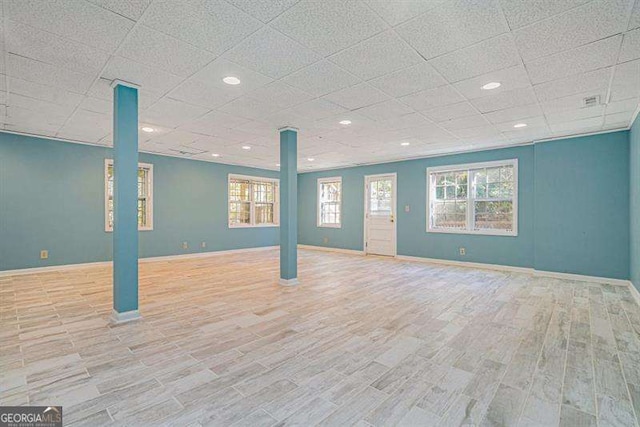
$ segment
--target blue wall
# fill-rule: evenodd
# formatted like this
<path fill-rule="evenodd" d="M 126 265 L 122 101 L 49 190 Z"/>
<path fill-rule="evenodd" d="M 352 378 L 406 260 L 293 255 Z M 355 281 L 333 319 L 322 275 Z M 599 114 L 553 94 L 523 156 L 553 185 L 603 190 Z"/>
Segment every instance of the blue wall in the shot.
<path fill-rule="evenodd" d="M 630 228 L 630 233 L 631 237 L 630 248 L 630 278 L 635 287 L 640 291 L 640 116 L 637 116 L 630 131 Z"/>
<path fill-rule="evenodd" d="M 104 231 L 104 158 L 112 158 L 111 148 L 81 145 L 4 133 L 0 133 L 0 270 L 4 270 L 111 260 L 112 234 Z M 140 153 L 139 161 L 154 164 L 154 231 L 139 231 L 139 252 L 141 257 L 147 257 L 275 245 L 280 241 L 278 227 L 241 229 L 229 229 L 227 225 L 227 177 L 229 173 L 274 177 L 278 176 L 277 172 Z M 39 257 L 41 249 L 49 250 L 49 259 L 42 261 Z M 181 246 L 185 240 L 190 247 L 185 250 Z M 203 249 L 199 246 L 204 240 L 208 247 Z"/>
<path fill-rule="evenodd" d="M 364 175 L 395 172 L 398 176 L 398 255 L 404 255 L 534 268 L 544 270 L 625 279 L 629 278 L 629 173 L 628 158 L 629 152 L 628 131 L 567 139 L 526 146 L 367 166 L 301 174 L 299 178 L 299 244 L 363 250 Z M 480 162 L 513 158 L 519 159 L 519 212 L 517 237 L 426 233 L 426 168 L 431 166 Z M 316 178 L 342 175 L 343 185 L 343 224 L 341 229 L 319 228 L 316 224 Z M 459 247 L 466 247 L 466 256 L 459 256 Z M 404 205 L 410 205 L 410 213 L 404 212 Z"/>
<path fill-rule="evenodd" d="M 357 250 L 363 250 L 364 230 L 364 179 L 365 175 L 397 172 L 398 203 L 397 226 L 398 255 L 403 255 L 528 267 L 532 266 L 533 250 L 533 145 L 512 148 L 455 155 L 303 174 L 299 175 L 299 244 L 326 246 Z M 519 229 L 517 237 L 508 237 L 431 233 L 426 233 L 426 167 L 489 161 L 513 158 L 519 159 Z M 342 228 L 319 228 L 316 224 L 316 213 L 317 177 L 342 176 L 342 201 L 343 221 Z M 459 249 L 463 245 L 466 249 L 466 256 L 459 256 Z M 406 205 L 410 205 L 410 213 L 403 210 Z M 323 243 L 325 236 L 329 243 Z"/>
<path fill-rule="evenodd" d="M 623 279 L 629 279 L 629 145 L 628 132 L 610 133 L 535 144 L 535 268 L 539 270 L 581 274 L 585 275 Z"/>

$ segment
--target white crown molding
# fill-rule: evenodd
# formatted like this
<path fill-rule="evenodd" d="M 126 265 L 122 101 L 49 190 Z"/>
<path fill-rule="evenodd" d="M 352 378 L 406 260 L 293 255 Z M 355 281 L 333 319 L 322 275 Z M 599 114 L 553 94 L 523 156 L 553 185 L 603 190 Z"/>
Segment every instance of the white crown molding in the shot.
<path fill-rule="evenodd" d="M 289 130 L 297 132 L 299 132 L 299 129 L 295 127 L 291 126 L 287 126 L 279 128 L 278 127 L 278 132 L 281 132 Z"/>

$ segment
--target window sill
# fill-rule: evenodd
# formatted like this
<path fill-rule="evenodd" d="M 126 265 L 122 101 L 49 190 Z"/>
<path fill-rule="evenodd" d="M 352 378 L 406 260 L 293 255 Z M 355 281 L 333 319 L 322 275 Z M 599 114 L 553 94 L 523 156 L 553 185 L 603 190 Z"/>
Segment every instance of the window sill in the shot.
<path fill-rule="evenodd" d="M 518 236 L 517 230 L 508 232 L 506 231 L 488 231 L 484 230 L 480 231 L 462 230 L 458 230 L 448 229 L 444 230 L 432 229 L 427 229 L 427 233 L 446 234 L 463 234 L 470 235 L 491 236 L 514 237 Z"/>
<path fill-rule="evenodd" d="M 146 231 L 152 231 L 155 229 L 151 228 L 139 228 L 138 230 L 139 232 Z M 113 229 L 105 229 L 105 232 L 108 233 L 112 233 L 113 231 Z"/>
<path fill-rule="evenodd" d="M 229 230 L 230 229 L 238 229 L 257 228 L 270 228 L 279 227 L 279 224 L 261 224 L 259 225 L 228 225 Z"/>
<path fill-rule="evenodd" d="M 341 224 L 317 224 L 317 227 L 320 228 L 337 228 L 337 229 L 341 228 Z"/>

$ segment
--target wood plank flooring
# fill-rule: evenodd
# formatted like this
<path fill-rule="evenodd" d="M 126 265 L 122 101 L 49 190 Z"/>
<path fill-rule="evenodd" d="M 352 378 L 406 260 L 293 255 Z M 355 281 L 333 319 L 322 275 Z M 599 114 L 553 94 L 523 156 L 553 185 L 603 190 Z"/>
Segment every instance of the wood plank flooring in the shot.
<path fill-rule="evenodd" d="M 530 426 L 637 426 L 640 409 L 640 310 L 625 287 L 583 283 L 497 272 L 405 262 L 390 259 L 300 250 L 300 287 L 279 287 L 277 250 L 176 261 L 144 263 L 140 266 L 141 321 L 114 327 L 107 322 L 111 309 L 111 274 L 108 266 L 0 278 L 0 405 L 63 405 L 65 425 L 288 426 L 457 426 L 461 425 Z"/>

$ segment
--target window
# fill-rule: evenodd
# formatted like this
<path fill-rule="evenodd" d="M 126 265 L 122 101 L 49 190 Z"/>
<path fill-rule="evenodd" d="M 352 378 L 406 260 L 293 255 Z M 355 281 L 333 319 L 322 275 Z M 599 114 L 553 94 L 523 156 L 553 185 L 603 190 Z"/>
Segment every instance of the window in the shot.
<path fill-rule="evenodd" d="M 337 228 L 341 227 L 341 177 L 333 177 L 331 178 L 321 178 L 317 180 L 318 184 L 317 192 L 318 198 L 317 227 L 333 227 Z"/>
<path fill-rule="evenodd" d="M 229 175 L 228 188 L 228 196 L 229 200 L 228 213 L 228 219 L 229 227 L 246 227 L 277 226 L 279 222 L 279 196 L 278 191 L 279 181 L 275 179 L 235 175 Z"/>
<path fill-rule="evenodd" d="M 512 160 L 429 168 L 427 170 L 427 232 L 433 232 L 479 234 L 517 236 L 517 159 Z"/>
<path fill-rule="evenodd" d="M 137 180 L 138 190 L 138 200 L 137 204 L 138 214 L 138 229 L 144 231 L 153 230 L 153 165 L 143 163 L 139 163 Z M 113 167 L 113 159 L 106 159 L 105 164 L 105 231 L 113 231 L 114 212 L 113 207 L 114 182 Z"/>

